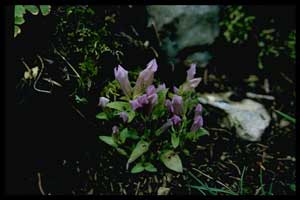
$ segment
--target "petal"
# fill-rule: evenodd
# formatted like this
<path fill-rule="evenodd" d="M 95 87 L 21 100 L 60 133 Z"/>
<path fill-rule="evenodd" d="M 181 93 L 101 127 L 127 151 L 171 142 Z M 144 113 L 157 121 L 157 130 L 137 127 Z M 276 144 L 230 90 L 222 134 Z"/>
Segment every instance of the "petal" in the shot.
<path fill-rule="evenodd" d="M 187 80 L 189 80 L 193 79 L 196 73 L 196 64 L 192 64 L 191 63 L 190 68 L 191 69 L 187 70 Z"/>

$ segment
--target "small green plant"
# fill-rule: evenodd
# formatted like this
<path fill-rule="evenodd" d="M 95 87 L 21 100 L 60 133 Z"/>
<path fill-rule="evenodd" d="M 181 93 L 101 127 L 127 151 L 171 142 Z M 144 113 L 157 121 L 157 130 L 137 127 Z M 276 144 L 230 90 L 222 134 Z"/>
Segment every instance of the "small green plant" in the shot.
<path fill-rule="evenodd" d="M 194 92 L 201 80 L 200 78 L 194 78 L 196 71 L 196 65 L 192 64 L 190 68 L 187 72 L 187 79 L 177 90 L 176 86 L 173 93 L 163 84 L 157 86 L 153 85 L 154 75 L 158 67 L 155 58 L 148 63 L 147 68 L 140 72 L 134 87 L 131 87 L 128 76 L 128 72 L 120 65 L 114 69 L 115 77 L 120 86 L 124 96 L 114 96 L 113 100 L 103 96 L 99 100 L 99 105 L 103 111 L 96 115 L 96 119 L 109 121 L 115 124 L 112 128 L 112 132 L 105 135 L 99 136 L 99 139 L 111 146 L 117 151 L 128 158 L 126 168 L 135 163 L 131 171 L 133 173 L 138 173 L 145 170 L 149 172 L 156 172 L 155 161 L 161 161 L 167 168 L 180 173 L 183 171 L 183 167 L 180 156 L 187 141 L 196 142 L 202 136 L 209 134 L 203 127 L 202 107 L 198 102 L 196 94 Z"/>
<path fill-rule="evenodd" d="M 42 15 L 45 16 L 49 14 L 51 10 L 51 6 L 49 5 L 42 5 L 38 6 L 32 5 L 15 5 L 14 26 L 14 37 L 15 37 L 22 32 L 21 31 L 20 25 L 24 24 L 25 23 L 24 14 L 26 14 L 26 11 L 31 13 L 33 15 L 38 15 L 40 11 Z"/>
<path fill-rule="evenodd" d="M 244 10 L 243 6 L 227 6 L 225 11 L 226 13 L 223 20 L 220 23 L 221 28 L 225 29 L 224 30 L 223 34 L 227 42 L 231 42 L 235 44 L 240 44 L 247 40 L 251 31 L 252 31 L 253 25 L 255 18 L 254 16 L 247 16 Z"/>
<path fill-rule="evenodd" d="M 288 40 L 287 39 L 286 45 L 288 48 L 289 49 L 288 54 L 292 62 L 295 63 L 296 59 L 296 31 L 294 30 L 289 33 Z"/>

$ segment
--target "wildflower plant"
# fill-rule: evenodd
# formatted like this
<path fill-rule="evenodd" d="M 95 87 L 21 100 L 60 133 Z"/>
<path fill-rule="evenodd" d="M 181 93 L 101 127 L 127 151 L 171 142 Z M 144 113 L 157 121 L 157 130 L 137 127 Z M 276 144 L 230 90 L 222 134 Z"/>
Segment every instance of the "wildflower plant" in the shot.
<path fill-rule="evenodd" d="M 168 168 L 177 172 L 183 172 L 183 167 L 180 157 L 188 139 L 189 141 L 196 142 L 200 136 L 206 135 L 209 133 L 203 128 L 202 105 L 198 103 L 195 93 L 195 89 L 199 84 L 202 78 L 195 78 L 196 70 L 196 65 L 192 64 L 187 72 L 187 77 L 185 82 L 178 88 L 174 86 L 172 91 L 164 84 L 154 85 L 154 75 L 158 67 L 156 60 L 154 59 L 148 63 L 146 68 L 140 73 L 133 87 L 128 77 L 128 72 L 122 66 L 118 65 L 114 70 L 115 79 L 117 80 L 124 95 L 120 95 L 117 99 L 112 100 L 105 97 L 100 97 L 98 106 L 103 110 L 95 117 L 101 120 L 107 120 L 113 122 L 112 132 L 99 136 L 102 141 L 116 149 L 119 153 L 128 158 L 126 165 L 126 169 L 131 168 L 131 173 L 138 173 L 143 171 L 156 172 L 155 160 L 159 160 Z"/>

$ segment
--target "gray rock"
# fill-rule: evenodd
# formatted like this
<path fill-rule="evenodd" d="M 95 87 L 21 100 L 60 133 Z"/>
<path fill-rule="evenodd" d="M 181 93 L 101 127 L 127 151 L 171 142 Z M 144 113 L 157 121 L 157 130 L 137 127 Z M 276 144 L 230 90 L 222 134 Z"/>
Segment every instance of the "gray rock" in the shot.
<path fill-rule="evenodd" d="M 219 7 L 212 5 L 178 5 L 174 6 L 158 5 L 153 6 L 148 6 L 146 7 L 149 17 L 148 25 L 154 24 L 156 28 L 159 35 L 161 41 L 162 47 L 166 52 L 168 56 L 173 61 L 181 50 L 191 47 L 204 45 L 208 45 L 212 44 L 219 33 L 218 19 Z M 199 56 L 195 59 L 203 63 L 207 62 L 207 56 Z"/>
<path fill-rule="evenodd" d="M 205 94 L 198 100 L 204 104 L 208 104 L 212 106 L 220 109 L 227 113 L 227 121 L 229 122 L 227 125 L 235 128 L 238 136 L 246 140 L 251 141 L 259 141 L 266 128 L 270 125 L 271 118 L 267 111 L 263 105 L 250 99 L 245 99 L 240 102 L 233 102 L 227 99 L 232 93 L 226 93 L 224 94 Z"/>

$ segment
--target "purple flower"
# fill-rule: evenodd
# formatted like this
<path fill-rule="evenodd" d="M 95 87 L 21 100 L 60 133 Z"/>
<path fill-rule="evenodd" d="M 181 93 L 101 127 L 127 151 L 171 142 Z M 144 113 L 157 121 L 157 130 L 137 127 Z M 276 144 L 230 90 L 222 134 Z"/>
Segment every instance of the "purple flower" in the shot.
<path fill-rule="evenodd" d="M 158 66 L 157 65 L 156 59 L 152 59 L 147 65 L 146 69 L 145 69 L 142 71 L 140 73 L 135 85 L 134 90 L 134 96 L 138 95 L 144 92 L 144 91 L 148 86 L 152 84 L 154 78 L 154 74 L 157 70 Z"/>
<path fill-rule="evenodd" d="M 130 97 L 132 92 L 132 88 L 129 81 L 128 76 L 128 71 L 125 70 L 122 66 L 118 65 L 118 67 L 114 68 L 114 72 L 115 78 L 119 83 L 121 87 L 122 90 L 126 96 Z"/>
<path fill-rule="evenodd" d="M 122 119 L 125 124 L 128 120 L 128 113 L 124 111 L 122 112 L 120 112 L 119 115 Z"/>
<path fill-rule="evenodd" d="M 201 104 L 197 104 L 197 105 L 195 109 L 195 118 L 198 114 L 199 116 L 202 112 L 202 105 Z"/>
<path fill-rule="evenodd" d="M 179 90 L 176 86 L 173 86 L 173 90 L 175 94 L 178 94 Z"/>
<path fill-rule="evenodd" d="M 166 85 L 163 83 L 164 84 L 160 84 L 157 89 L 157 92 L 161 91 L 165 89 L 166 89 Z"/>
<path fill-rule="evenodd" d="M 174 125 L 176 125 L 181 122 L 181 118 L 179 116 L 175 115 L 173 115 L 173 117 L 171 119 Z"/>
<path fill-rule="evenodd" d="M 165 102 L 166 107 L 168 108 L 169 112 L 173 113 L 174 112 L 174 108 L 171 101 L 170 101 L 168 98 Z"/>
<path fill-rule="evenodd" d="M 199 115 L 195 117 L 194 120 L 194 121 L 191 127 L 190 131 L 193 132 L 197 131 L 197 130 L 203 126 L 203 119 L 201 115 Z"/>
<path fill-rule="evenodd" d="M 110 100 L 108 98 L 104 97 L 100 97 L 99 100 L 98 106 L 101 106 L 103 109 L 106 105 Z"/>
<path fill-rule="evenodd" d="M 151 105 L 155 105 L 157 103 L 158 99 L 158 95 L 155 93 L 153 94 L 149 96 L 148 95 L 148 99 Z"/>
<path fill-rule="evenodd" d="M 113 134 L 119 133 L 119 130 L 117 126 L 113 126 L 112 128 Z"/>
<path fill-rule="evenodd" d="M 148 98 L 148 97 L 145 93 L 144 95 L 137 97 L 137 99 L 140 105 L 141 103 L 141 105 L 148 104 L 149 103 Z"/>
<path fill-rule="evenodd" d="M 131 106 L 134 111 L 139 108 L 142 107 L 142 106 L 136 98 L 135 100 L 131 100 L 130 102 Z"/>
<path fill-rule="evenodd" d="M 185 91 L 191 91 L 197 87 L 201 81 L 201 78 L 195 78 L 190 80 L 189 80 L 182 85 L 182 90 Z"/>
<path fill-rule="evenodd" d="M 196 64 L 192 64 L 191 63 L 190 68 L 191 69 L 187 70 L 187 80 L 189 80 L 193 79 L 195 74 L 196 74 Z"/>
<path fill-rule="evenodd" d="M 149 85 L 151 86 L 148 86 L 146 93 L 148 96 L 149 96 L 155 93 L 156 91 L 155 86 L 153 85 Z"/>
<path fill-rule="evenodd" d="M 183 101 L 182 97 L 178 95 L 174 95 L 172 99 L 172 103 L 174 110 L 174 114 L 181 116 L 183 113 Z"/>

